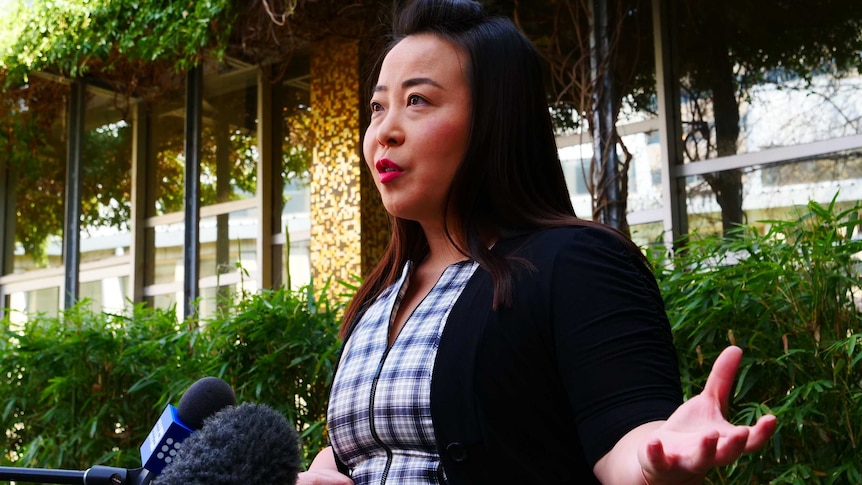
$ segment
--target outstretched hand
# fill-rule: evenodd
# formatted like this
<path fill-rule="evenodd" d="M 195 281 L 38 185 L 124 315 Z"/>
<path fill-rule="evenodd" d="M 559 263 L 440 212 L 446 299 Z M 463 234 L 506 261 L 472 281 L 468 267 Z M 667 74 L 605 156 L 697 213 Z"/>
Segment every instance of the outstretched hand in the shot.
<path fill-rule="evenodd" d="M 726 417 L 729 398 L 735 375 L 741 361 L 742 353 L 741 348 L 730 346 L 721 353 L 713 366 L 702 393 L 685 402 L 660 426 L 654 429 L 638 450 L 638 458 L 646 481 L 652 485 L 660 485 L 666 483 L 700 483 L 710 468 L 730 464 L 744 453 L 755 451 L 764 445 L 776 430 L 776 418 L 772 415 L 764 415 L 752 426 L 737 426 L 728 422 Z"/>

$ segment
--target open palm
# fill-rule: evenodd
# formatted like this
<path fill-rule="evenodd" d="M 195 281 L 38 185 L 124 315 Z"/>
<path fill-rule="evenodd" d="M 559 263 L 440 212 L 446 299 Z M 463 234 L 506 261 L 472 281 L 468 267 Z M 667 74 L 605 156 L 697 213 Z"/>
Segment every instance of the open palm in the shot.
<path fill-rule="evenodd" d="M 742 357 L 742 349 L 732 346 L 723 351 L 714 364 L 702 393 L 685 402 L 659 427 L 654 431 L 639 449 L 638 456 L 645 478 L 652 485 L 667 483 L 700 483 L 709 469 L 714 466 L 723 466 L 731 463 L 745 453 L 759 449 L 766 443 L 775 431 L 776 419 L 773 415 L 764 415 L 752 426 L 735 426 L 726 420 L 728 402 L 734 378 Z"/>

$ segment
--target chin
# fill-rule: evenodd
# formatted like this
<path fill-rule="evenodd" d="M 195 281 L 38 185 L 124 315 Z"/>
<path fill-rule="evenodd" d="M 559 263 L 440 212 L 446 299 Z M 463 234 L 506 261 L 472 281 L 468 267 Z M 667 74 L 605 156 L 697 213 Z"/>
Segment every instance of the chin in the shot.
<path fill-rule="evenodd" d="M 381 193 L 381 197 L 384 208 L 391 215 L 397 218 L 419 222 L 431 222 L 437 219 L 442 220 L 442 210 L 436 213 L 431 209 L 432 205 L 429 201 L 429 197 L 417 196 L 403 197 L 403 193 L 401 197 L 388 197 L 385 193 Z"/>
<path fill-rule="evenodd" d="M 404 204 L 386 203 L 384 201 L 384 207 L 387 212 L 394 217 L 405 220 L 420 221 L 421 219 L 421 212 L 416 210 L 416 208 L 412 206 L 405 206 Z"/>

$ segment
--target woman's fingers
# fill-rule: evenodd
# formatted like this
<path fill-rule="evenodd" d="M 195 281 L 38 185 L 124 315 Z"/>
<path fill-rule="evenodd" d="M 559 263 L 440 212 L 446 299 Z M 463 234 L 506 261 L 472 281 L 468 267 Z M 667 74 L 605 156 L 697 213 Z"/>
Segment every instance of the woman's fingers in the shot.
<path fill-rule="evenodd" d="M 739 347 L 733 346 L 729 346 L 723 350 L 714 363 L 703 390 L 703 394 L 713 397 L 719 402 L 721 406 L 722 414 L 726 415 L 730 394 L 734 384 L 735 376 L 742 359 L 742 351 Z"/>

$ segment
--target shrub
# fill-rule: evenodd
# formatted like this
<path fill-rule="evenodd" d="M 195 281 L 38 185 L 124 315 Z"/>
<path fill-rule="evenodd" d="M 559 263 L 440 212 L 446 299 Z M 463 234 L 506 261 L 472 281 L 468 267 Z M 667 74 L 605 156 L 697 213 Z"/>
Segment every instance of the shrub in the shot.
<path fill-rule="evenodd" d="M 2 449 L 0 464 L 20 467 L 83 470 L 97 464 L 130 468 L 141 467 L 139 448 L 168 402 L 177 405 L 181 394 L 198 379 L 213 374 L 232 384 L 239 402 L 266 403 L 284 414 L 300 431 L 307 460 L 326 444 L 324 421 L 334 363 L 339 346 L 337 335 L 341 306 L 326 296 L 326 288 L 317 295 L 310 287 L 297 291 L 278 289 L 245 296 L 236 306 L 209 320 L 177 322 L 174 309 L 160 310 L 138 305 L 127 314 L 94 313 L 86 301 L 56 317 L 33 315 L 22 328 L 14 325 L 8 316 L 2 323 L 3 340 L 0 344 L 0 357 L 6 371 L 0 378 Z"/>
<path fill-rule="evenodd" d="M 4 322 L 0 355 L 6 371 L 0 379 L 0 395 L 4 396 L 0 424 L 5 432 L 0 437 L 3 447 L 2 463 L 25 467 L 65 468 L 81 470 L 102 462 L 125 467 L 141 466 L 138 448 L 168 401 L 176 402 L 177 394 L 189 385 L 195 362 L 191 333 L 179 331 L 174 313 L 136 306 L 128 315 L 93 313 L 85 302 L 55 317 L 34 316 L 21 328 L 16 329 L 8 320 Z"/>
<path fill-rule="evenodd" d="M 728 344 L 737 344 L 745 351 L 733 397 L 736 422 L 749 424 L 768 411 L 776 415 L 780 424 L 771 443 L 758 454 L 746 456 L 733 465 L 712 471 L 708 479 L 713 483 L 862 483 L 862 465 L 858 460 L 862 436 L 862 314 L 860 307 L 860 259 L 862 239 L 858 239 L 859 206 L 840 212 L 833 203 L 826 208 L 812 201 L 805 212 L 793 221 L 768 221 L 769 229 L 760 235 L 753 227 L 742 227 L 731 237 L 692 238 L 669 259 L 658 253 L 651 254 L 675 335 L 685 395 L 692 396 L 701 390 L 715 356 Z"/>
<path fill-rule="evenodd" d="M 232 385 L 237 393 L 238 401 L 249 401 L 267 404 L 282 412 L 298 429 L 303 446 L 303 455 L 307 463 L 327 442 L 325 423 L 329 390 L 333 376 L 335 361 L 341 343 L 337 336 L 342 306 L 328 299 L 326 286 L 317 294 L 308 287 L 296 292 L 280 289 L 263 291 L 249 298 L 242 299 L 235 309 L 206 323 L 205 332 L 208 348 L 209 374 L 221 376 Z"/>

